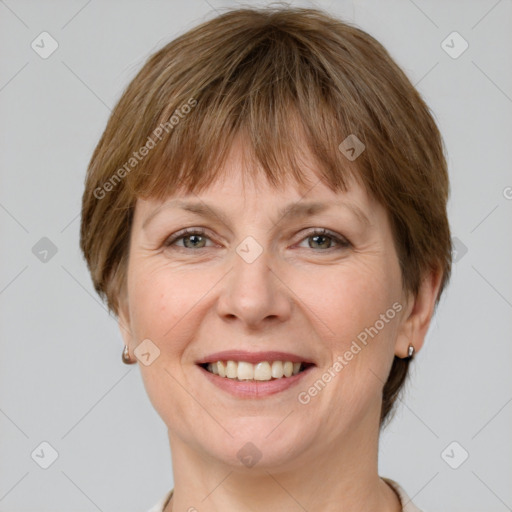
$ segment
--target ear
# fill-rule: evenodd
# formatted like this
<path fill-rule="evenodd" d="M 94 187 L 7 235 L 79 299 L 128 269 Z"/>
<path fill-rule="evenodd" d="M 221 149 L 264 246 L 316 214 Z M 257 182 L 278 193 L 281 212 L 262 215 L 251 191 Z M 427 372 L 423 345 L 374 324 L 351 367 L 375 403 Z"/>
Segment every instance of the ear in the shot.
<path fill-rule="evenodd" d="M 395 355 L 401 358 L 406 358 L 408 355 L 408 349 L 409 345 L 413 346 L 416 354 L 422 348 L 434 311 L 436 298 L 438 294 L 441 282 L 442 274 L 442 270 L 431 270 L 424 277 L 421 283 L 416 297 L 409 295 L 409 299 L 403 315 L 401 321 L 395 346 Z"/>

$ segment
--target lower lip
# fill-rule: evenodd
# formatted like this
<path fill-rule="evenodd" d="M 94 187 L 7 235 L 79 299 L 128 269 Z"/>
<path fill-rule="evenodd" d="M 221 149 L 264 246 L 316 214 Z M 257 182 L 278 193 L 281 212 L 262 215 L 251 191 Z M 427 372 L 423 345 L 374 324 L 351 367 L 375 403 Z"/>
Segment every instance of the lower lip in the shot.
<path fill-rule="evenodd" d="M 300 381 L 315 367 L 311 366 L 301 372 L 291 377 L 284 377 L 268 381 L 241 381 L 220 376 L 212 373 L 200 366 L 197 366 L 210 382 L 230 394 L 240 398 L 248 398 L 253 399 L 266 397 L 286 390 L 297 384 Z"/>

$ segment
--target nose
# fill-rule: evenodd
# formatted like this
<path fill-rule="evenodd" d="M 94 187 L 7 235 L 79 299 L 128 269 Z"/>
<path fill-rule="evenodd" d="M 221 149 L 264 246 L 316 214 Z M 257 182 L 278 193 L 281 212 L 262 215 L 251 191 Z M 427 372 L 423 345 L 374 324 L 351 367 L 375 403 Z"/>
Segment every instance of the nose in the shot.
<path fill-rule="evenodd" d="M 226 277 L 218 302 L 217 310 L 219 315 L 225 320 L 232 322 L 238 321 L 247 329 L 256 330 L 264 328 L 269 325 L 284 322 L 290 318 L 293 304 L 292 293 L 280 275 L 275 261 L 269 251 L 265 249 L 253 262 L 247 261 L 237 253 L 234 257 L 233 267 Z"/>

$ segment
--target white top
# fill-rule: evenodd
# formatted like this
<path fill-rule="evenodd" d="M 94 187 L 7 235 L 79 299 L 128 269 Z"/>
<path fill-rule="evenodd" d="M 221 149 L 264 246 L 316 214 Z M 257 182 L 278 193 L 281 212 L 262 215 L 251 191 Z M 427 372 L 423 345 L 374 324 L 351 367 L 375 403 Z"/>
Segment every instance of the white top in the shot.
<path fill-rule="evenodd" d="M 383 478 L 396 492 L 399 497 L 402 507 L 402 512 L 423 512 L 414 505 L 408 496 L 400 485 L 394 481 L 387 478 Z M 147 512 L 163 512 L 165 507 L 172 496 L 173 490 L 171 490 L 156 504 Z"/>

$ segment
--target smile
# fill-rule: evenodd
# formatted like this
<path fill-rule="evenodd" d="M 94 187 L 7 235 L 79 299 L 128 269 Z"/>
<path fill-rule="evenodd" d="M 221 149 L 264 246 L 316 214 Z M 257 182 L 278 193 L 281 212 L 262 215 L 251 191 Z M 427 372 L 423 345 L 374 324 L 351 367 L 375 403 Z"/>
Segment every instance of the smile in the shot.
<path fill-rule="evenodd" d="M 245 361 L 238 361 L 228 360 L 226 361 L 219 361 L 211 363 L 206 363 L 201 365 L 204 369 L 211 373 L 220 377 L 241 381 L 268 381 L 292 377 L 303 371 L 312 364 L 306 363 L 287 361 L 262 361 L 255 364 Z"/>

